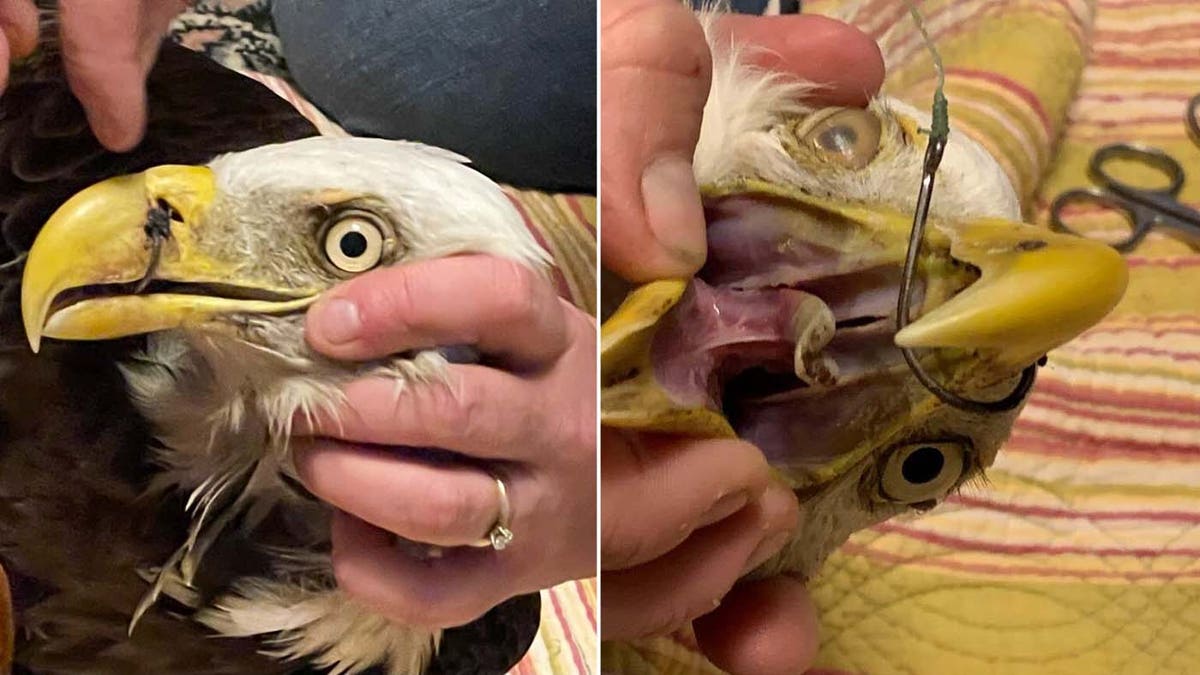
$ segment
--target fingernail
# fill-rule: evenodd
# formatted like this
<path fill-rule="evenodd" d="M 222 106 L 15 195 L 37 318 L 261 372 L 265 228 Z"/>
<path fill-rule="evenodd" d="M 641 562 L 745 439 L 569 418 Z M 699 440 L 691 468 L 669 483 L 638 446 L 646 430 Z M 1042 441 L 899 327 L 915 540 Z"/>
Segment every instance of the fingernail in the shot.
<path fill-rule="evenodd" d="M 668 156 L 655 160 L 646 167 L 642 176 L 641 187 L 646 216 L 655 238 L 692 273 L 702 266 L 705 258 L 706 242 L 704 214 L 691 163 L 680 156 Z"/>
<path fill-rule="evenodd" d="M 763 564 L 775 555 L 790 541 L 792 533 L 788 531 L 782 531 L 770 535 L 763 539 L 748 558 L 742 573 L 744 575 L 749 573 Z"/>
<path fill-rule="evenodd" d="M 356 304 L 348 300 L 335 298 L 318 307 L 316 322 L 319 334 L 326 341 L 333 344 L 342 344 L 353 341 L 359 337 L 361 330 L 361 321 Z"/>
<path fill-rule="evenodd" d="M 698 521 L 697 528 L 702 528 L 720 521 L 732 515 L 746 506 L 749 500 L 749 495 L 744 492 L 734 492 L 719 498 L 713 505 Z"/>

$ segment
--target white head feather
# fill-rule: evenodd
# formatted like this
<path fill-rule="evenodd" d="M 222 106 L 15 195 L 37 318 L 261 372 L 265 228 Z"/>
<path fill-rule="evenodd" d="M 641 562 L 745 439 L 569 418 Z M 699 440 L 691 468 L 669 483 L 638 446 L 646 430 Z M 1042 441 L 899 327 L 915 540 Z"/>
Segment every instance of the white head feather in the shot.
<path fill-rule="evenodd" d="M 901 152 L 880 156 L 852 176 L 838 175 L 836 190 L 829 189 L 829 177 L 815 174 L 791 158 L 775 129 L 789 118 L 815 111 L 801 99 L 822 86 L 750 65 L 744 57 L 751 48 L 721 39 L 714 25 L 719 12 L 704 12 L 700 16 L 713 56 L 712 82 L 694 158 L 695 174 L 699 185 L 712 185 L 740 176 L 754 175 L 778 184 L 820 194 L 834 192 L 842 200 L 888 205 L 904 211 L 913 211 L 923 166 L 924 146 L 912 146 Z M 998 162 L 967 134 L 952 129 L 941 166 L 931 208 L 931 214 L 961 217 L 991 216 L 1018 219 L 1021 207 L 1014 188 Z M 902 115 L 916 120 L 920 127 L 928 129 L 931 116 L 900 100 L 879 96 L 870 105 L 880 115 Z"/>
<path fill-rule="evenodd" d="M 406 249 L 406 260 L 429 259 L 466 252 L 485 253 L 513 259 L 539 270 L 550 261 L 526 228 L 521 217 L 499 186 L 467 165 L 467 159 L 452 152 L 414 142 L 348 137 L 314 137 L 300 140 L 264 146 L 219 157 L 209 164 L 222 194 L 235 198 L 251 198 L 257 193 L 276 193 L 336 189 L 384 197 L 393 211 Z"/>

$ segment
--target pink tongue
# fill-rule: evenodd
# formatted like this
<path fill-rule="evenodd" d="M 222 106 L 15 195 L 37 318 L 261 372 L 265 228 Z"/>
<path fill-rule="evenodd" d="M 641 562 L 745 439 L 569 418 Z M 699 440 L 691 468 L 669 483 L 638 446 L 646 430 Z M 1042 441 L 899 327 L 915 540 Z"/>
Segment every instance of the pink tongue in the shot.
<path fill-rule="evenodd" d="M 802 302 L 813 297 L 804 291 L 782 288 L 748 289 L 714 288 L 701 279 L 694 279 L 678 304 L 663 320 L 650 348 L 656 381 L 680 406 L 701 406 L 726 413 L 739 436 L 756 444 L 776 467 L 801 469 L 826 461 L 853 448 L 853 443 L 861 439 L 861 424 L 873 424 L 878 400 L 896 387 L 895 379 L 902 370 L 901 356 L 892 343 L 893 325 L 887 317 L 862 326 L 840 328 L 823 352 L 837 363 L 837 381 L 829 386 L 805 387 L 794 378 L 794 389 L 773 395 L 740 395 L 723 403 L 721 387 L 733 376 L 751 368 L 784 375 L 781 380 L 788 383 L 794 369 L 795 329 L 792 321 Z"/>
<path fill-rule="evenodd" d="M 729 197 L 706 203 L 709 251 L 707 264 L 659 327 L 650 350 L 657 384 L 681 407 L 701 406 L 724 413 L 740 436 L 760 446 L 774 465 L 802 470 L 851 450 L 862 437 L 862 426 L 880 423 L 875 417 L 886 414 L 878 403 L 897 390 L 895 379 L 904 373 L 901 355 L 892 343 L 900 264 L 885 247 L 867 242 L 843 251 L 811 240 L 837 241 L 836 223 L 821 222 L 835 216 L 760 197 Z M 818 357 L 832 361 L 834 378 L 818 378 L 807 387 L 794 375 L 798 314 L 814 302 L 826 305 L 839 326 Z M 919 307 L 925 290 L 919 281 L 914 300 Z"/>
<path fill-rule="evenodd" d="M 739 290 L 713 287 L 699 279 L 693 279 L 690 286 L 673 311 L 666 316 L 656 335 L 651 347 L 657 382 L 681 405 L 706 405 L 714 409 L 720 409 L 717 388 L 721 375 L 755 365 L 786 373 L 792 370 L 794 346 L 792 318 L 803 298 L 811 296 L 803 291 L 787 289 Z"/>

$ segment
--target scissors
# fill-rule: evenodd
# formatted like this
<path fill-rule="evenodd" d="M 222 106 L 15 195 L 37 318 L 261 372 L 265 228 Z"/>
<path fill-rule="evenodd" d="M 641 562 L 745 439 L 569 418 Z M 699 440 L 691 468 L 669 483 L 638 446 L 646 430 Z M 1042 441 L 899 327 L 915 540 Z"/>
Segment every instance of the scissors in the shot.
<path fill-rule="evenodd" d="M 1132 226 L 1132 231 L 1128 237 L 1112 245 L 1118 252 L 1127 253 L 1133 250 L 1155 226 L 1162 226 L 1181 231 L 1200 242 L 1200 212 L 1180 203 L 1177 198 L 1185 179 L 1185 173 L 1178 161 L 1160 149 L 1134 143 L 1116 143 L 1102 146 L 1089 159 L 1089 172 L 1099 187 L 1078 188 L 1065 191 L 1056 198 L 1050 208 L 1052 229 L 1082 236 L 1064 223 L 1061 217 L 1065 205 L 1074 202 L 1089 202 L 1102 205 L 1122 213 Z M 1142 188 L 1129 185 L 1107 172 L 1105 167 L 1110 161 L 1123 159 L 1135 161 L 1157 170 L 1169 180 L 1169 184 L 1161 188 Z M 1200 123 L 1197 119 L 1200 97 L 1199 93 L 1190 99 L 1186 108 L 1185 123 L 1193 140 L 1200 143 Z"/>

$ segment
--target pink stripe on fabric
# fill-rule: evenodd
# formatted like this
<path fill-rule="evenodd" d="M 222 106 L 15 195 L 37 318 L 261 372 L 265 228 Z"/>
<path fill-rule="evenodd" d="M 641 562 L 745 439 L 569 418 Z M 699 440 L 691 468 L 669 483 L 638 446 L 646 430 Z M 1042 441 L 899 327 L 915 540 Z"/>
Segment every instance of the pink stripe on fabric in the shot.
<path fill-rule="evenodd" d="M 1095 511 L 1045 506 L 1006 503 L 981 497 L 959 494 L 950 496 L 944 501 L 949 504 L 957 504 L 968 507 L 1032 517 L 1054 519 L 1098 521 L 1122 521 L 1131 520 L 1155 522 L 1169 522 L 1189 524 L 1200 524 L 1200 511 L 1155 511 L 1147 510 L 1125 511 Z"/>
<path fill-rule="evenodd" d="M 1130 347 L 1106 346 L 1074 347 L 1070 348 L 1073 354 L 1109 354 L 1125 356 L 1139 356 L 1162 357 L 1174 362 L 1185 362 L 1200 361 L 1200 352 L 1181 352 L 1144 346 Z"/>
<path fill-rule="evenodd" d="M 1130 257 L 1126 258 L 1126 265 L 1129 267 L 1165 267 L 1171 269 L 1183 269 L 1196 267 L 1200 267 L 1200 256 L 1187 256 L 1154 258 L 1136 257 Z"/>
<path fill-rule="evenodd" d="M 953 75 L 969 79 L 984 81 L 1011 92 L 1026 102 L 1037 116 L 1048 136 L 1054 136 L 1053 127 L 1039 98 L 1031 91 L 1017 82 L 998 73 L 964 68 L 947 68 L 947 75 Z"/>
<path fill-rule="evenodd" d="M 1100 443 L 1093 440 L 1067 442 L 1052 434 L 1040 433 L 1035 429 L 1022 428 L 1014 431 L 1003 450 L 1007 454 L 1018 454 L 1033 457 L 1050 457 L 1089 462 L 1120 459 L 1146 464 L 1160 458 L 1179 463 L 1200 463 L 1200 447 L 1176 448 L 1147 444 L 1148 447 L 1133 449 L 1129 441 L 1119 441 Z M 1027 422 L 1020 422 L 1021 427 L 1032 426 Z"/>
<path fill-rule="evenodd" d="M 526 228 L 535 239 L 540 248 L 550 254 L 551 250 L 543 234 L 520 199 L 513 195 L 506 192 L 505 194 L 521 216 Z M 557 294 L 562 298 L 570 302 L 574 302 L 569 284 L 565 274 L 556 264 L 550 270 Z"/>
<path fill-rule="evenodd" d="M 993 553 L 1007 555 L 1071 555 L 1129 557 L 1141 559 L 1168 556 L 1200 558 L 1200 549 L 1181 548 L 1177 549 L 1069 546 L 1044 544 L 1018 544 L 967 538 L 919 529 L 889 521 L 875 526 L 872 531 L 898 535 L 914 540 L 960 551 Z"/>
<path fill-rule="evenodd" d="M 570 624 L 565 616 L 560 603 L 557 598 L 557 594 L 552 591 L 547 593 L 543 596 L 550 599 L 554 612 L 555 616 L 559 623 L 564 629 L 564 634 L 569 647 L 572 659 L 577 673 L 582 673 L 587 672 L 582 660 L 582 656 L 578 647 L 571 635 L 569 628 Z"/>
<path fill-rule="evenodd" d="M 1064 571 L 1060 568 L 1026 565 L 1002 565 L 964 562 L 933 557 L 925 553 L 909 556 L 882 551 L 851 542 L 842 546 L 840 550 L 849 554 L 869 558 L 891 565 L 902 564 L 914 567 L 930 567 L 961 572 L 993 576 L 1029 576 L 1051 578 L 1063 578 L 1083 580 L 1095 578 L 1100 579 L 1143 580 L 1157 579 L 1168 580 L 1200 578 L 1200 570 L 1127 572 L 1111 570 L 1082 570 Z"/>
<path fill-rule="evenodd" d="M 1200 429 L 1200 416 L 1194 419 L 1181 418 L 1169 419 L 1126 412 L 1118 412 L 1110 410 L 1102 410 L 1074 405 L 1066 401 L 1035 395 L 1030 400 L 1031 405 L 1041 408 L 1068 414 L 1076 418 L 1082 418 L 1104 422 L 1112 422 L 1126 424 L 1141 425 L 1152 428 L 1193 429 Z"/>
<path fill-rule="evenodd" d="M 1164 437 L 1152 442 L 1126 437 L 1111 437 L 1112 430 L 1097 429 L 1090 426 L 1068 429 L 1054 424 L 1046 423 L 1027 417 L 1021 417 L 1018 423 L 1023 430 L 1038 431 L 1059 439 L 1085 442 L 1091 451 L 1102 450 L 1132 451 L 1142 453 L 1176 452 L 1190 454 L 1200 461 L 1200 437 L 1191 442 L 1186 442 L 1169 439 Z"/>
<path fill-rule="evenodd" d="M 577 596 L 585 610 L 589 624 L 594 632 L 597 628 L 597 624 L 594 612 L 593 603 L 588 599 L 587 595 L 584 591 L 583 584 L 577 581 L 573 583 Z"/>

